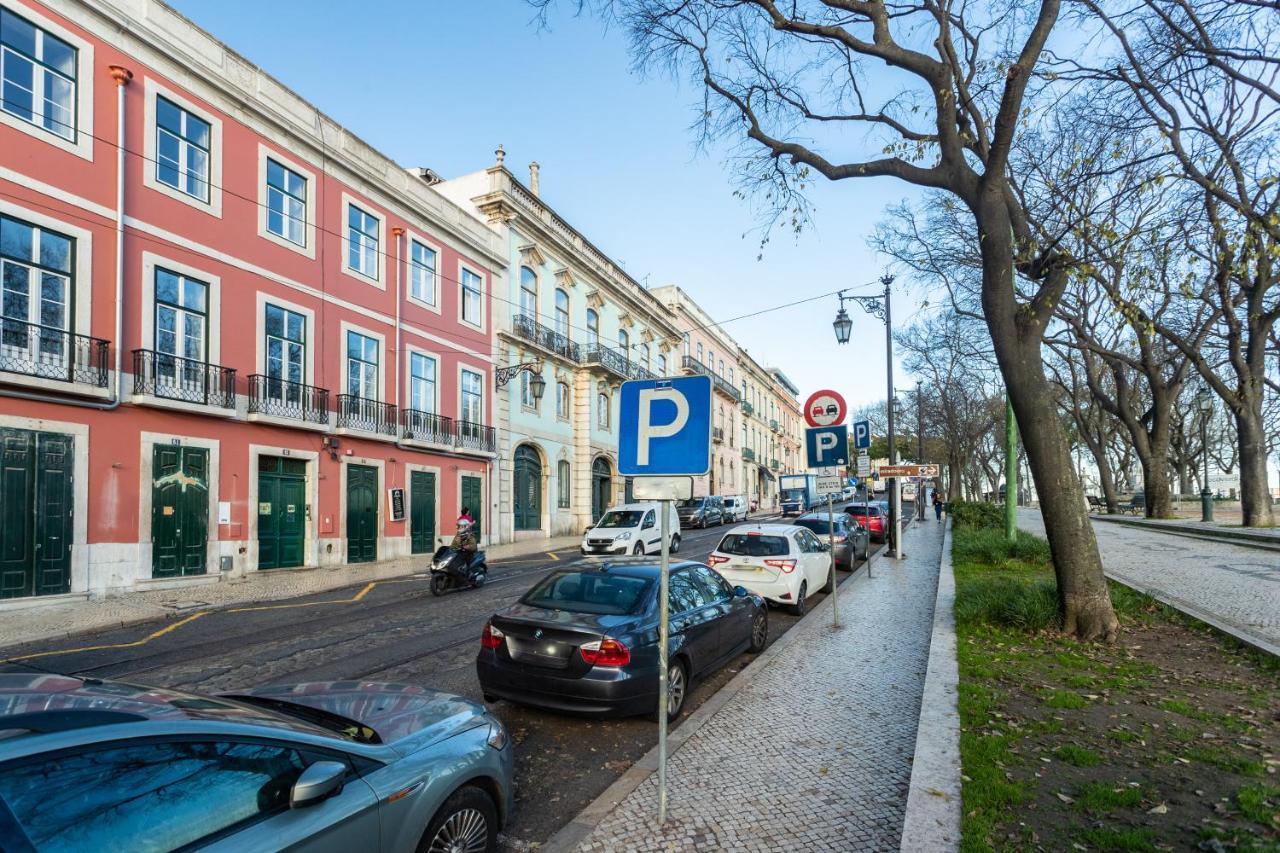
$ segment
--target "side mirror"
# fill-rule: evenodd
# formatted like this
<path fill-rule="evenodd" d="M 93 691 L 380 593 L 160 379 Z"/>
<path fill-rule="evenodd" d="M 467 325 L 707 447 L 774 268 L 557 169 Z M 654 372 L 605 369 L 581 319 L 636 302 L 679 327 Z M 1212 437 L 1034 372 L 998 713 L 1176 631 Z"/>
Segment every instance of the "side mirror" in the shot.
<path fill-rule="evenodd" d="M 348 769 L 345 764 L 334 761 L 319 761 L 306 768 L 292 786 L 290 797 L 290 808 L 298 808 L 314 805 L 340 792 Z"/>
<path fill-rule="evenodd" d="M 733 590 L 735 597 L 746 597 L 749 593 L 747 589 L 740 585 L 736 585 L 738 586 L 734 586 Z"/>

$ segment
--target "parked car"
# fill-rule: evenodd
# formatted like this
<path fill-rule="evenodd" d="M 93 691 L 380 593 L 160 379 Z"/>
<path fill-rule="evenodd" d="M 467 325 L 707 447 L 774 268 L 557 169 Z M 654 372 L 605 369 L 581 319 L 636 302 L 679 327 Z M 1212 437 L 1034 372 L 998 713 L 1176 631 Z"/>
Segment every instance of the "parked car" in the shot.
<path fill-rule="evenodd" d="M 724 536 L 707 561 L 730 583 L 740 585 L 768 601 L 789 606 L 798 616 L 806 612 L 809 593 L 817 588 L 829 593 L 833 587 L 834 575 L 828 546 L 806 528 L 791 524 L 761 524 L 735 527 Z"/>
<path fill-rule="evenodd" d="M 580 550 L 583 555 L 633 555 L 656 554 L 661 551 L 661 537 L 658 515 L 662 506 L 657 502 L 647 503 L 625 504 L 608 510 L 584 535 Z M 681 526 L 680 518 L 675 508 L 668 504 L 669 548 L 671 553 L 679 551 Z"/>
<path fill-rule="evenodd" d="M 887 509 L 879 502 L 873 500 L 870 504 L 864 503 L 849 504 L 844 511 L 861 525 L 867 529 L 873 541 L 883 543 L 886 537 Z"/>
<path fill-rule="evenodd" d="M 719 496 L 702 496 L 679 501 L 676 505 L 682 526 L 690 528 L 695 527 L 705 528 L 713 524 L 719 525 L 725 522 L 723 502 Z"/>
<path fill-rule="evenodd" d="M 834 558 L 837 567 L 851 572 L 857 560 L 864 560 L 868 557 L 870 539 L 868 531 L 850 516 L 842 512 L 836 512 L 833 517 Z M 827 513 L 815 512 L 796 519 L 794 524 L 807 528 L 817 536 L 821 542 L 827 542 L 829 525 Z"/>
<path fill-rule="evenodd" d="M 476 702 L 422 687 L 354 681 L 262 687 L 234 695 L 216 696 L 49 674 L 0 674 L 0 836 L 5 850 L 103 850 L 164 851 L 197 846 L 205 850 L 362 850 L 405 851 L 444 849 L 492 850 L 513 804 L 513 749 L 503 725 Z"/>
<path fill-rule="evenodd" d="M 596 567 L 555 570 L 536 584 L 514 605 L 494 614 L 484 627 L 476 667 L 483 695 L 488 703 L 499 699 L 558 710 L 627 715 L 656 714 L 658 683 L 658 594 L 660 566 L 652 560 L 607 561 Z M 669 605 L 668 718 L 678 718 L 691 682 L 712 672 L 744 651 L 761 652 L 769 638 L 766 603 L 740 586 L 735 588 L 716 572 L 699 563 L 681 562 L 670 567 Z"/>
<path fill-rule="evenodd" d="M 734 495 L 722 497 L 724 512 L 724 519 L 726 523 L 733 523 L 741 521 L 746 521 L 748 516 L 748 502 L 744 495 Z"/>

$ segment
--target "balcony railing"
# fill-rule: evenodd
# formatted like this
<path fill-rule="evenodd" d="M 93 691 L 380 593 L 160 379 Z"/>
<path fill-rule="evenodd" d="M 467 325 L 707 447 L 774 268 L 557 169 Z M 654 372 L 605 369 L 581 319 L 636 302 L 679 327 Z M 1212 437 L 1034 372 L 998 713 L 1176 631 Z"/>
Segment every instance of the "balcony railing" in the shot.
<path fill-rule="evenodd" d="M 581 347 L 566 336 L 526 315 L 515 315 L 513 322 L 513 332 L 516 336 L 532 343 L 539 347 L 574 363 L 581 362 Z"/>
<path fill-rule="evenodd" d="M 749 402 L 745 400 L 741 401 L 742 412 L 748 416 L 754 416 L 754 406 Z"/>
<path fill-rule="evenodd" d="M 631 379 L 644 380 L 658 378 L 655 374 L 638 362 L 634 361 L 630 361 L 628 374 Z"/>
<path fill-rule="evenodd" d="M 623 379 L 631 379 L 631 363 L 625 355 L 609 347 L 597 343 L 587 345 L 584 350 L 583 363 L 598 365 Z"/>
<path fill-rule="evenodd" d="M 493 427 L 467 421 L 456 421 L 456 442 L 458 447 L 469 450 L 487 452 L 491 453 L 496 451 L 496 435 Z"/>
<path fill-rule="evenodd" d="M 714 427 L 712 431 L 712 438 L 715 443 L 723 443 L 725 438 L 725 432 L 723 428 L 719 427 Z"/>
<path fill-rule="evenodd" d="M 777 420 L 771 419 L 769 423 L 771 431 L 775 433 L 780 432 L 780 425 Z"/>
<path fill-rule="evenodd" d="M 134 350 L 134 380 L 133 393 L 195 404 L 235 409 L 235 369 L 151 350 Z"/>
<path fill-rule="evenodd" d="M 405 409 L 400 412 L 404 439 L 439 444 L 450 445 L 454 443 L 455 433 L 453 419 L 436 414 L 413 409 Z"/>
<path fill-rule="evenodd" d="M 397 407 L 377 400 L 341 393 L 337 398 L 337 406 L 336 427 L 342 429 L 351 429 L 387 435 L 395 435 L 397 426 Z"/>
<path fill-rule="evenodd" d="M 751 448 L 742 448 L 742 456 L 745 461 L 750 462 L 754 462 L 756 459 L 756 452 Z"/>
<path fill-rule="evenodd" d="M 714 388 L 737 403 L 741 396 L 738 389 L 721 376 L 709 366 L 704 364 L 696 358 L 689 356 L 683 356 L 682 365 L 685 370 L 696 374 L 709 376 L 713 381 Z"/>
<path fill-rule="evenodd" d="M 108 341 L 59 329 L 5 318 L 0 325 L 0 371 L 23 374 L 46 379 L 80 383 L 106 388 L 108 379 Z"/>
<path fill-rule="evenodd" d="M 773 471 L 778 471 L 780 467 L 780 463 L 778 459 L 775 458 L 770 460 L 769 466 Z"/>
<path fill-rule="evenodd" d="M 329 399 L 329 390 L 260 374 L 248 375 L 248 413 L 284 418 L 322 425 L 328 425 Z"/>

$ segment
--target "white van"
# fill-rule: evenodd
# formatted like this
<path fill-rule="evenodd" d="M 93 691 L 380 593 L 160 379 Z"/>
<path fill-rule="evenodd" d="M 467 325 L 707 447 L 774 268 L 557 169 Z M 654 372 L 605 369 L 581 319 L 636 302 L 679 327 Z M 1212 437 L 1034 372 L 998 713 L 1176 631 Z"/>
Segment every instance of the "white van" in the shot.
<path fill-rule="evenodd" d="M 659 555 L 661 548 L 659 519 L 660 503 L 627 503 L 610 509 L 585 533 L 581 548 L 582 555 Z M 674 503 L 668 503 L 669 548 L 671 553 L 677 552 L 680 544 L 680 522 Z"/>
<path fill-rule="evenodd" d="M 726 523 L 743 522 L 747 521 L 748 511 L 748 503 L 746 497 L 742 495 L 723 496 L 724 518 Z"/>

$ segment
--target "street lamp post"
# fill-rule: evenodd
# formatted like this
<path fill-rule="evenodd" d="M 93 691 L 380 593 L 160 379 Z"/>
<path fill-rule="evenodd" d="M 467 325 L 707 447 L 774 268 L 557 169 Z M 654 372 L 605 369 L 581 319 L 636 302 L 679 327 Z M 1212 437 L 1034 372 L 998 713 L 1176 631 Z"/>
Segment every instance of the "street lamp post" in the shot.
<path fill-rule="evenodd" d="M 1207 427 L 1214 408 L 1213 399 L 1209 391 L 1203 390 L 1197 395 L 1197 404 L 1201 417 L 1201 428 L 1202 452 L 1204 459 L 1204 478 L 1200 494 L 1202 513 L 1202 522 L 1213 522 L 1213 496 L 1209 484 L 1209 456 L 1207 440 Z"/>
<path fill-rule="evenodd" d="M 838 344 L 848 344 L 853 324 L 843 306 L 846 301 L 855 301 L 868 313 L 884 322 L 886 331 L 887 413 L 889 465 L 897 465 L 894 404 L 892 319 L 891 310 L 891 285 L 895 277 L 886 273 L 880 280 L 884 288 L 881 296 L 846 296 L 843 291 L 839 292 L 840 307 L 833 324 Z M 897 478 L 890 478 L 888 484 L 890 491 L 890 513 L 889 524 L 892 544 L 890 555 L 899 558 L 903 556 L 900 545 L 900 499 Z"/>

